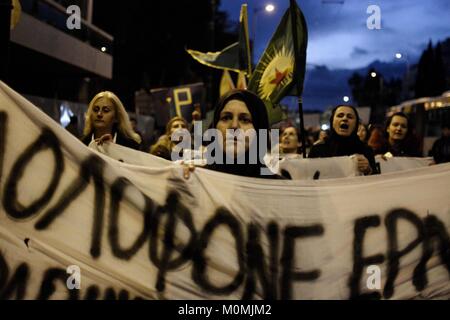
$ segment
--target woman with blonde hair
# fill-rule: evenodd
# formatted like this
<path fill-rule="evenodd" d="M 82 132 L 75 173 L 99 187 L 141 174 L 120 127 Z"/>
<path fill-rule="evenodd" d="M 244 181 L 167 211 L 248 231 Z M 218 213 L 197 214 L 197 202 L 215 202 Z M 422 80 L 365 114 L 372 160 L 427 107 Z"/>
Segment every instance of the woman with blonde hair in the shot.
<path fill-rule="evenodd" d="M 120 145 L 138 150 L 141 142 L 141 138 L 133 129 L 128 115 L 120 99 L 113 93 L 109 91 L 103 91 L 94 96 L 89 104 L 85 119 L 85 126 L 83 132 L 82 142 L 88 146 L 93 140 L 100 144 L 107 141 L 111 141 Z"/>

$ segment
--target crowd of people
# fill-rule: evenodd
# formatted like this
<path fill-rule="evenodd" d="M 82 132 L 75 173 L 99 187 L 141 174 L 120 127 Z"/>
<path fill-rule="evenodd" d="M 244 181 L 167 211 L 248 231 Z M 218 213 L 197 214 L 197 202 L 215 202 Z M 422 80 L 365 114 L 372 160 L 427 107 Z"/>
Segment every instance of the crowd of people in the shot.
<path fill-rule="evenodd" d="M 207 169 L 248 177 L 273 178 L 284 178 L 276 174 L 261 175 L 261 169 L 266 167 L 262 156 L 250 164 L 250 151 L 253 144 L 258 152 L 271 153 L 271 146 L 275 145 L 280 157 L 302 157 L 304 150 L 309 158 L 320 158 L 344 156 L 354 156 L 360 173 L 366 175 L 380 173 L 375 161 L 376 154 L 385 157 L 421 157 L 420 140 L 416 137 L 411 121 L 405 113 L 398 112 L 390 116 L 384 125 L 366 125 L 361 122 L 357 109 L 350 105 L 338 105 L 332 110 L 329 129 L 305 136 L 306 145 L 302 146 L 300 130 L 289 123 L 280 128 L 279 141 L 275 144 L 271 143 L 269 135 L 261 135 L 262 130 L 270 130 L 267 112 L 263 101 L 250 91 L 237 89 L 229 92 L 222 96 L 215 107 L 213 121 L 210 127 L 220 132 L 221 137 L 213 150 L 207 146 L 202 146 L 202 151 L 213 155 L 215 159 L 224 160 L 205 164 Z M 109 90 L 96 94 L 89 104 L 85 117 L 85 124 L 81 140 L 86 146 L 93 142 L 98 144 L 115 143 L 134 149 L 148 152 L 171 161 L 172 152 L 181 138 L 174 139 L 174 132 L 185 129 L 192 133 L 194 121 L 202 121 L 197 107 L 193 114 L 193 123 L 187 122 L 183 117 L 175 116 L 167 123 L 164 134 L 147 150 L 141 149 L 142 135 L 137 131 L 135 119 L 130 119 L 120 99 Z M 450 162 L 450 126 L 445 122 L 442 126 L 442 137 L 435 142 L 430 153 L 436 163 Z M 244 134 L 242 139 L 237 135 L 229 136 L 228 130 L 235 130 Z M 249 130 L 253 130 L 254 135 L 248 135 Z"/>

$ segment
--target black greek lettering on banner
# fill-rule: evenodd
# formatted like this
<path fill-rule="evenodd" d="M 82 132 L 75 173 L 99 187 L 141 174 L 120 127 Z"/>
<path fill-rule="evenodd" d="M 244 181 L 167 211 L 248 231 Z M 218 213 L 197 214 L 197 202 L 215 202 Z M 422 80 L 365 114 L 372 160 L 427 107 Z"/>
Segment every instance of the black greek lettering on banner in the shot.
<path fill-rule="evenodd" d="M 94 218 L 92 230 L 90 255 L 95 258 L 99 257 L 101 253 L 101 243 L 103 227 L 105 200 L 105 188 L 103 178 L 103 174 L 105 163 L 100 157 L 93 155 L 84 160 L 81 164 L 79 176 L 74 181 L 70 183 L 57 203 L 51 208 L 47 210 L 35 225 L 35 229 L 42 230 L 48 228 L 53 221 L 64 212 L 64 211 L 87 187 L 91 178 L 93 179 L 95 188 L 94 209 Z"/>
<path fill-rule="evenodd" d="M 3 166 L 5 152 L 7 133 L 6 127 L 8 115 L 4 112 L 0 112 L 0 184 L 2 180 Z"/>
<path fill-rule="evenodd" d="M 425 228 L 421 219 L 411 211 L 404 209 L 394 209 L 388 213 L 385 219 L 385 223 L 388 235 L 388 252 L 387 256 L 388 260 L 388 274 L 383 293 L 385 298 L 391 298 L 394 292 L 394 283 L 399 271 L 399 264 L 400 258 L 406 255 L 424 241 L 425 237 Z M 411 242 L 403 249 L 399 251 L 398 234 L 398 221 L 401 219 L 410 222 L 417 230 L 417 238 Z M 423 278 L 422 276 L 413 280 L 416 290 L 423 287 Z"/>
<path fill-rule="evenodd" d="M 29 266 L 25 263 L 21 263 L 17 268 L 15 272 L 8 282 L 9 274 L 9 268 L 7 263 L 0 250 L 0 300 L 12 299 L 15 291 L 15 299 L 20 300 L 24 299 L 26 292 L 27 286 L 29 279 Z"/>
<path fill-rule="evenodd" d="M 39 292 L 37 298 L 39 300 L 49 300 L 51 296 L 55 293 L 56 289 L 55 282 L 57 281 L 61 282 L 61 286 L 67 289 L 68 295 L 68 300 L 78 300 L 79 296 L 79 290 L 72 290 L 68 288 L 66 284 L 67 276 L 66 270 L 59 268 L 49 268 L 45 273 L 43 278 Z"/>
<path fill-rule="evenodd" d="M 252 298 L 256 287 L 256 276 L 259 277 L 263 293 L 263 298 L 267 300 L 272 300 L 277 299 L 278 285 L 278 259 L 279 255 L 278 251 L 279 239 L 279 231 L 278 225 L 274 222 L 270 222 L 268 226 L 269 250 L 270 264 L 268 269 L 266 265 L 264 251 L 260 242 L 260 233 L 256 224 L 250 223 L 248 226 L 248 238 L 246 250 L 247 256 L 247 273 L 244 291 L 242 299 L 247 300 Z"/>
<path fill-rule="evenodd" d="M 364 239 L 367 229 L 377 227 L 380 225 L 380 218 L 377 214 L 356 219 L 354 223 L 353 257 L 353 271 L 349 279 L 350 295 L 350 299 L 380 299 L 382 295 L 378 292 L 360 293 L 360 283 L 363 271 L 365 266 L 384 263 L 384 254 L 379 254 L 367 257 L 364 256 L 363 247 L 364 249 Z"/>
<path fill-rule="evenodd" d="M 175 191 L 170 191 L 167 198 L 165 206 L 159 206 L 151 217 L 150 226 L 150 240 L 149 253 L 150 259 L 158 269 L 156 285 L 156 289 L 161 292 L 165 290 L 165 276 L 168 271 L 176 269 L 191 259 L 195 245 L 196 245 L 197 233 L 193 223 L 191 212 L 181 203 L 179 194 Z M 183 246 L 179 243 L 175 244 L 175 233 L 177 226 L 179 219 L 189 231 L 190 235 L 188 242 Z M 158 240 L 161 236 L 160 231 L 164 230 L 164 233 L 161 250 L 158 250 L 160 242 Z M 167 215 L 166 223 L 163 229 L 160 229 L 162 217 Z M 180 252 L 178 257 L 171 260 L 174 251 Z"/>
<path fill-rule="evenodd" d="M 244 242 L 241 225 L 237 219 L 226 209 L 221 207 L 217 209 L 215 214 L 208 220 L 199 236 L 198 244 L 196 246 L 193 260 L 192 277 L 195 283 L 207 292 L 220 295 L 226 295 L 231 293 L 239 287 L 243 281 L 245 273 Z M 236 275 L 230 283 L 220 287 L 213 284 L 206 273 L 207 269 L 207 260 L 205 256 L 205 252 L 215 230 L 222 225 L 227 226 L 234 239 L 238 264 L 238 270 Z"/>
<path fill-rule="evenodd" d="M 113 184 L 111 187 L 111 200 L 109 220 L 109 229 L 108 236 L 113 254 L 117 257 L 124 260 L 129 260 L 144 244 L 147 239 L 148 241 L 148 235 L 150 223 L 150 218 L 154 209 L 154 204 L 152 200 L 145 195 L 141 193 L 144 197 L 145 201 L 145 208 L 143 212 L 141 212 L 143 216 L 142 231 L 131 246 L 126 249 L 122 248 L 119 242 L 120 237 L 119 226 L 119 218 L 120 204 L 123 198 L 126 188 L 133 188 L 139 191 L 129 180 L 123 177 L 119 177 Z"/>
<path fill-rule="evenodd" d="M 281 259 L 282 274 L 281 275 L 281 299 L 287 300 L 292 298 L 292 287 L 293 281 L 313 281 L 320 277 L 320 270 L 314 270 L 306 272 L 295 272 L 291 271 L 295 268 L 295 242 L 297 238 L 316 236 L 320 236 L 324 234 L 324 230 L 323 225 L 318 225 L 306 226 L 289 226 L 285 228 L 284 235 L 283 253 Z"/>
<path fill-rule="evenodd" d="M 5 185 L 3 200 L 3 205 L 8 215 L 17 219 L 26 219 L 37 213 L 50 201 L 57 187 L 64 169 L 64 160 L 58 139 L 50 129 L 44 128 L 41 134 L 18 158 L 14 164 Z M 50 183 L 42 196 L 26 207 L 18 202 L 18 186 L 27 166 L 29 165 L 35 155 L 46 149 L 51 149 L 54 158 L 53 171 L 53 175 Z"/>

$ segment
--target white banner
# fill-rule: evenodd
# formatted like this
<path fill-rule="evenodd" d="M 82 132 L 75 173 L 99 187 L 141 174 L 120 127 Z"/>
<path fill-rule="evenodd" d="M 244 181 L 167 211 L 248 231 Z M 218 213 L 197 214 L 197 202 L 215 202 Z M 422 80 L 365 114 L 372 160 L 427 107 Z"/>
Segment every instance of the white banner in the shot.
<path fill-rule="evenodd" d="M 307 159 L 292 159 L 288 158 L 282 159 L 279 163 L 279 170 L 278 172 L 284 176 L 289 176 L 294 180 L 317 180 L 360 176 L 357 166 L 356 157 L 346 156 L 344 157 L 321 158 Z"/>
<path fill-rule="evenodd" d="M 276 163 L 277 157 L 267 155 L 264 159 L 273 172 L 277 172 L 286 177 L 290 177 L 294 180 L 315 180 L 332 179 L 350 177 L 355 177 L 361 175 L 357 167 L 357 163 L 354 156 L 349 156 L 325 158 L 304 159 L 300 157 L 290 158 L 283 158 Z M 169 166 L 173 163 L 161 158 L 150 157 L 145 153 L 131 150 L 114 144 L 98 146 L 93 141 L 89 147 L 114 159 L 122 162 L 139 166 L 154 167 L 162 167 Z M 378 156 L 375 159 L 380 168 L 382 174 L 420 168 L 430 166 L 433 159 L 429 158 L 394 157 L 388 158 Z M 192 150 L 184 150 L 186 155 L 189 151 L 193 152 Z"/>
<path fill-rule="evenodd" d="M 284 158 L 278 162 L 278 170 L 276 170 L 276 158 L 267 156 L 267 161 L 272 170 L 284 176 L 289 176 L 294 180 L 309 180 L 330 179 L 359 176 L 360 174 L 357 168 L 356 158 L 352 156 L 325 158 L 304 159 L 300 158 Z M 378 156 L 375 159 L 382 175 L 383 174 L 406 170 L 415 169 L 428 166 L 432 163 L 432 158 L 389 157 L 389 158 Z"/>
<path fill-rule="evenodd" d="M 391 157 L 387 158 L 379 155 L 375 157 L 376 162 L 379 163 L 381 172 L 382 174 L 387 173 L 395 172 L 397 171 L 414 169 L 429 166 L 433 162 L 433 158 L 429 157 L 424 158 L 402 157 Z"/>
<path fill-rule="evenodd" d="M 181 167 L 146 154 L 129 150 L 116 160 L 88 148 L 27 101 L 0 82 L 0 299 L 101 299 L 106 298 L 129 299 L 138 297 L 148 299 L 332 299 L 369 298 L 397 299 L 450 297 L 450 163 L 384 175 L 312 181 L 264 180 L 232 176 L 199 168 L 185 181 Z M 121 153 L 125 149 L 114 145 Z"/>

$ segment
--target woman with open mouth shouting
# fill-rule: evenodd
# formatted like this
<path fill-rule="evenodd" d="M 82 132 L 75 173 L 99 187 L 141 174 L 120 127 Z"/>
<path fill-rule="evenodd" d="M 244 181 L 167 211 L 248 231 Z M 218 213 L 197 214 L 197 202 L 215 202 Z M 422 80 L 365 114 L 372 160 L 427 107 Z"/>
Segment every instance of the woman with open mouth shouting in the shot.
<path fill-rule="evenodd" d="M 326 141 L 319 143 L 313 146 L 309 154 L 309 158 L 348 156 L 355 155 L 358 169 L 362 174 L 366 175 L 378 173 L 373 153 L 370 147 L 359 139 L 357 133 L 359 125 L 359 116 L 357 111 L 353 106 L 347 105 L 337 105 L 332 111 L 330 122 L 330 136 Z"/>

